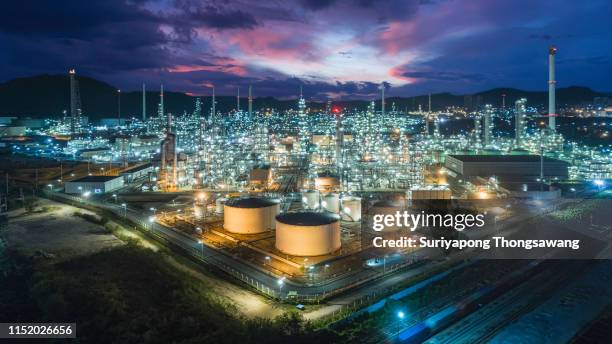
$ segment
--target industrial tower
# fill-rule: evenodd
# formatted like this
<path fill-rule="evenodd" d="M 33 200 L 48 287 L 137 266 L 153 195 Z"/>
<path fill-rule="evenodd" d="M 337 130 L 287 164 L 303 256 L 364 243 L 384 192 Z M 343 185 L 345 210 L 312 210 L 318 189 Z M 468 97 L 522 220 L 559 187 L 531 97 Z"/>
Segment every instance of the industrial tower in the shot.
<path fill-rule="evenodd" d="M 492 131 L 493 127 L 492 120 L 492 114 L 493 110 L 491 104 L 487 104 L 485 105 L 484 116 L 484 141 L 485 147 L 490 145 L 491 144 L 492 136 Z"/>
<path fill-rule="evenodd" d="M 163 118 L 165 116 L 164 113 L 164 93 L 163 84 L 161 84 L 160 91 L 160 102 L 158 106 L 158 116 L 159 118 Z"/>
<path fill-rule="evenodd" d="M 381 84 L 381 115 L 383 119 L 385 115 L 385 84 L 383 81 Z"/>
<path fill-rule="evenodd" d="M 146 87 L 144 82 L 142 85 L 142 118 L 143 124 L 146 120 Z"/>
<path fill-rule="evenodd" d="M 515 102 L 515 142 L 517 147 L 521 147 L 524 134 L 525 126 L 525 111 L 526 103 L 527 99 L 521 98 Z"/>
<path fill-rule="evenodd" d="M 300 93 L 298 103 L 298 117 L 299 115 L 298 125 L 299 127 L 298 132 L 300 144 L 300 148 L 303 152 L 305 150 L 307 143 L 307 134 L 306 105 L 305 100 L 303 97 L 302 86 L 300 86 Z"/>
<path fill-rule="evenodd" d="M 79 133 L 80 128 L 82 113 L 79 85 L 78 84 L 78 80 L 76 80 L 76 73 L 74 69 L 69 70 L 70 82 L 70 90 L 71 94 L 70 99 L 70 126 L 71 134 Z"/>
<path fill-rule="evenodd" d="M 474 139 L 476 148 L 481 148 L 481 140 L 482 126 L 481 119 L 482 117 L 480 113 L 475 113 L 474 120 Z"/>
<path fill-rule="evenodd" d="M 215 88 L 213 85 L 212 90 L 211 111 L 210 116 L 210 123 L 213 124 L 214 124 L 216 113 L 216 103 L 215 92 Z"/>
<path fill-rule="evenodd" d="M 548 110 L 549 124 L 549 128 L 553 134 L 556 130 L 556 117 L 555 90 L 556 85 L 555 74 L 555 56 L 558 49 L 552 45 L 549 49 L 549 57 L 548 61 L 549 65 L 549 78 L 548 85 L 549 99 Z"/>
<path fill-rule="evenodd" d="M 239 112 L 240 112 L 240 87 L 237 87 L 237 96 L 236 111 Z"/>
<path fill-rule="evenodd" d="M 252 91 L 252 87 L 253 86 L 249 85 L 248 94 L 248 115 L 250 119 L 252 116 L 252 108 L 253 104 Z"/>

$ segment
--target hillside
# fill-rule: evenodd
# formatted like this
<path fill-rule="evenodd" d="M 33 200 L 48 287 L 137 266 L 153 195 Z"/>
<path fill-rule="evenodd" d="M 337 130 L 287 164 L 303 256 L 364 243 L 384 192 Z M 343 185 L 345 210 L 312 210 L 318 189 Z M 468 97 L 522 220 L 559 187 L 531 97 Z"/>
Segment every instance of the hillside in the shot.
<path fill-rule="evenodd" d="M 70 84 L 68 75 L 41 75 L 11 80 L 0 84 L 0 116 L 39 117 L 60 117 L 63 111 L 69 109 L 70 99 Z M 526 97 L 530 105 L 541 106 L 547 102 L 547 91 L 529 91 L 507 88 L 497 88 L 470 95 L 456 95 L 448 93 L 432 94 L 432 106 L 434 110 L 453 105 L 458 106 L 476 106 L 480 104 L 490 103 L 496 106 L 501 105 L 502 94 L 506 94 L 506 105 L 510 107 L 517 98 Z M 117 100 L 116 87 L 85 76 L 78 76 L 83 112 L 92 119 L 117 116 Z M 584 87 L 569 87 L 557 89 L 557 100 L 559 105 L 568 104 L 578 104 L 592 101 L 594 97 L 607 95 Z M 167 112 L 180 113 L 194 110 L 195 97 L 182 93 L 165 91 L 165 108 Z M 141 116 L 141 92 L 121 92 L 121 110 L 123 118 L 129 115 Z M 387 107 L 389 110 L 394 103 L 398 109 L 417 110 L 420 103 L 424 111 L 427 109 L 428 95 L 411 97 L 391 97 L 387 99 Z M 280 100 L 270 97 L 254 98 L 254 109 L 275 108 L 282 110 L 295 107 L 295 100 Z M 235 108 L 235 96 L 217 96 L 217 111 L 225 112 Z M 149 117 L 156 113 L 159 100 L 159 91 L 147 91 L 147 113 Z M 359 100 L 334 102 L 334 106 L 353 108 L 365 108 L 369 102 Z M 211 103 L 211 97 L 202 97 L 204 113 L 208 113 Z M 310 108 L 325 108 L 325 103 L 308 101 Z M 248 105 L 245 97 L 241 102 L 243 109 Z"/>

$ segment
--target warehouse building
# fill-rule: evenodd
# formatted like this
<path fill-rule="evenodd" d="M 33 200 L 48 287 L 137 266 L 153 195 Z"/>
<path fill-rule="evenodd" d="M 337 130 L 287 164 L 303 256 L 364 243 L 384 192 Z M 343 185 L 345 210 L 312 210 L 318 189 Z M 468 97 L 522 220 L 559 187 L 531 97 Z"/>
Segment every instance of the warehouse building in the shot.
<path fill-rule="evenodd" d="M 126 183 L 129 183 L 139 178 L 143 177 L 148 176 L 149 173 L 154 172 L 154 168 L 151 163 L 130 167 L 119 174 L 123 176 Z"/>
<path fill-rule="evenodd" d="M 541 166 L 541 158 L 537 155 L 447 155 L 445 162 L 445 167 L 463 178 L 468 179 L 475 177 L 481 177 L 485 178 L 494 176 L 501 180 L 517 180 L 534 181 L 540 177 L 542 165 L 543 174 L 545 179 L 558 179 L 563 180 L 568 178 L 568 164 L 562 161 L 545 157 Z"/>
<path fill-rule="evenodd" d="M 508 197 L 515 198 L 542 199 L 555 199 L 561 197 L 561 189 L 543 183 L 535 182 L 524 183 L 510 182 L 508 183 L 501 183 L 498 187 L 499 191 L 506 193 Z"/>
<path fill-rule="evenodd" d="M 87 192 L 99 194 L 100 193 L 107 193 L 118 189 L 124 186 L 124 178 L 121 176 L 88 176 L 71 181 L 65 182 L 65 193 L 70 194 L 82 194 Z"/>

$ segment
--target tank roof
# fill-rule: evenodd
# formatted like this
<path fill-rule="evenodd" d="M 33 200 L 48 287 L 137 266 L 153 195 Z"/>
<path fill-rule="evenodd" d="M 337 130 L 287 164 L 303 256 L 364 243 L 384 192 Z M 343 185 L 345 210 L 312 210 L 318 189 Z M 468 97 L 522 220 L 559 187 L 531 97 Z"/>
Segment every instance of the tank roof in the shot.
<path fill-rule="evenodd" d="M 286 213 L 277 215 L 276 218 L 277 221 L 282 223 L 291 225 L 308 226 L 316 226 L 330 224 L 339 221 L 340 217 L 337 215 L 331 213 L 309 212 L 293 212 L 291 213 Z"/>
<path fill-rule="evenodd" d="M 338 176 L 337 175 L 330 172 L 322 172 L 317 175 L 317 178 L 338 178 Z"/>
<path fill-rule="evenodd" d="M 389 207 L 400 208 L 401 206 L 401 204 L 390 200 L 382 200 L 377 202 L 372 206 L 375 207 Z"/>
<path fill-rule="evenodd" d="M 262 198 L 250 197 L 248 198 L 235 198 L 227 200 L 225 204 L 232 207 L 239 208 L 258 208 L 272 206 L 280 203 L 280 201 L 276 199 L 268 198 Z"/>
<path fill-rule="evenodd" d="M 449 155 L 447 156 L 452 157 L 463 162 L 473 162 L 496 163 L 514 162 L 521 163 L 530 163 L 539 162 L 541 158 L 539 155 Z M 563 161 L 547 157 L 544 157 L 544 162 L 550 163 L 554 162 L 555 163 L 567 164 Z"/>

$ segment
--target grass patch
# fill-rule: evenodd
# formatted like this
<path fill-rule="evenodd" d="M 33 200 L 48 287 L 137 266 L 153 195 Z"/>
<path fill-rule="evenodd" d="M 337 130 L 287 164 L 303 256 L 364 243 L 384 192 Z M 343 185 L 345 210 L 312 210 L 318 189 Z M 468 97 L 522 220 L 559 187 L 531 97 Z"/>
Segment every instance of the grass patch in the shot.
<path fill-rule="evenodd" d="M 235 307 L 210 292 L 205 283 L 184 272 L 173 269 L 160 254 L 134 245 L 129 244 L 87 256 L 75 258 L 55 264 L 38 264 L 15 253 L 11 257 L 12 264 L 6 275 L 0 275 L 0 322 L 77 322 L 77 332 L 80 342 L 108 343 L 112 342 L 131 343 L 151 342 L 156 343 L 302 343 L 333 342 L 334 335 L 326 331 L 315 333 L 309 324 L 304 322 L 298 313 L 289 313 L 275 319 L 248 319 L 241 316 Z"/>

